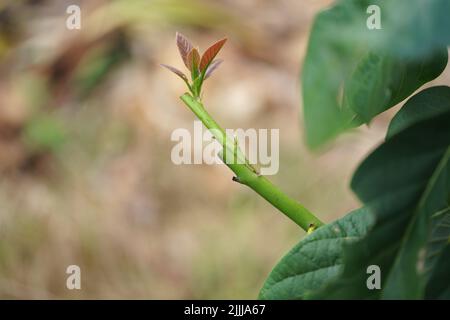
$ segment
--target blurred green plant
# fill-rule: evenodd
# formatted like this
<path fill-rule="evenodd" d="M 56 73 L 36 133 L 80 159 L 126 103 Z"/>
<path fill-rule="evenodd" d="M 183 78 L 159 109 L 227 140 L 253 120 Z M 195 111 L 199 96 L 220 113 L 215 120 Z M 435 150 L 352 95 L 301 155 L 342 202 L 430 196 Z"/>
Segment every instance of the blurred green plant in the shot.
<path fill-rule="evenodd" d="M 411 97 L 391 121 L 385 141 L 363 161 L 354 175 L 351 186 L 365 207 L 315 231 L 302 240 L 282 259 L 269 276 L 259 296 L 264 299 L 298 299 L 302 298 L 349 299 L 383 298 L 388 299 L 450 299 L 450 273 L 442 271 L 447 268 L 450 249 L 450 134 L 450 87 L 441 86 L 426 89 Z M 433 0 L 363 1 L 343 0 L 317 16 L 312 32 L 302 77 L 307 141 L 311 147 L 318 147 L 342 131 L 370 121 L 373 117 L 403 100 L 423 84 L 436 78 L 447 65 L 447 47 L 450 43 L 449 20 L 442 12 L 449 12 L 449 1 Z M 382 30 L 369 30 L 365 28 L 366 8 L 374 4 L 379 5 L 384 16 Z M 368 266 L 377 265 L 381 271 L 381 288 L 371 290 L 367 284 Z"/>
<path fill-rule="evenodd" d="M 67 133 L 64 124 L 55 116 L 41 114 L 32 118 L 25 126 L 23 134 L 24 140 L 31 150 L 58 152 L 65 142 L 67 137 Z"/>
<path fill-rule="evenodd" d="M 444 69 L 447 63 L 447 52 L 444 34 L 449 30 L 448 19 L 435 11 L 450 12 L 448 1 L 432 0 L 423 5 L 421 1 L 364 1 L 339 1 L 337 5 L 319 14 L 315 20 L 311 33 L 302 76 L 305 125 L 307 142 L 310 147 L 315 148 L 319 147 L 343 131 L 369 122 L 373 117 L 404 100 L 422 85 L 436 78 Z M 373 4 L 380 5 L 382 30 L 371 30 L 366 27 L 366 9 Z M 428 14 L 423 15 L 422 5 Z M 429 46 L 423 45 L 429 42 Z"/>

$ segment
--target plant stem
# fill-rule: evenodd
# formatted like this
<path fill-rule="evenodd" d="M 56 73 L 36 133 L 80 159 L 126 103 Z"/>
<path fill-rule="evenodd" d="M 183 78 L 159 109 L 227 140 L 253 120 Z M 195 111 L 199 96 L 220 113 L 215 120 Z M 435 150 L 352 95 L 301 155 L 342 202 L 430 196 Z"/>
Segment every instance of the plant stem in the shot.
<path fill-rule="evenodd" d="M 249 164 L 243 155 L 244 161 L 223 161 L 237 176 L 232 179 L 251 188 L 307 232 L 311 232 L 324 224 L 308 210 L 295 200 L 285 194 L 265 177 L 257 173 Z M 238 146 L 231 137 L 228 137 L 225 132 L 208 113 L 201 102 L 190 95 L 186 93 L 181 96 L 181 100 L 186 104 L 210 131 L 222 146 L 225 152 L 231 151 L 239 157 L 242 153 Z M 232 146 L 233 150 L 230 150 L 230 145 Z M 222 158 L 228 159 L 226 156 Z"/>

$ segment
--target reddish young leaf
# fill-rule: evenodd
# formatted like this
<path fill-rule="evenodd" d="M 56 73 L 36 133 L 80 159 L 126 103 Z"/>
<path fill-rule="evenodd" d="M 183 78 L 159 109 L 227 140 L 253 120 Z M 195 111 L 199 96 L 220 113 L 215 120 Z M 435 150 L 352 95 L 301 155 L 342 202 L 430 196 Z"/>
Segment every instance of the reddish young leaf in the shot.
<path fill-rule="evenodd" d="M 186 82 L 188 82 L 188 80 L 185 74 L 179 70 L 171 66 L 165 64 L 161 64 L 161 66 L 166 68 L 174 73 L 184 80 Z"/>
<path fill-rule="evenodd" d="M 211 75 L 219 66 L 223 61 L 224 60 L 218 59 L 213 61 L 212 61 L 210 65 L 208 67 L 206 71 L 204 79 L 208 79 Z"/>
<path fill-rule="evenodd" d="M 223 39 L 218 41 L 208 48 L 203 55 L 201 59 L 200 66 L 200 72 L 204 72 L 208 66 L 213 60 L 227 40 L 226 38 Z"/>
<path fill-rule="evenodd" d="M 188 53 L 187 60 L 187 66 L 191 73 L 194 73 L 194 69 L 197 72 L 200 60 L 200 55 L 198 49 L 194 48 Z"/>
<path fill-rule="evenodd" d="M 187 67 L 189 68 L 188 63 L 187 57 L 189 53 L 192 49 L 193 47 L 191 43 L 185 36 L 180 33 L 176 32 L 176 40 L 179 52 L 182 59 L 186 66 Z"/>

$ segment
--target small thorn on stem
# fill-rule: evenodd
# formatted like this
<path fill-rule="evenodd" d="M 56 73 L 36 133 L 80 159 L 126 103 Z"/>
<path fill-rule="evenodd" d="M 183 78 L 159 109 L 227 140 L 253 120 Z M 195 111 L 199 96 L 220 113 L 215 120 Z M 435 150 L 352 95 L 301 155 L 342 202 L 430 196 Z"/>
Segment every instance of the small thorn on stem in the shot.
<path fill-rule="evenodd" d="M 233 176 L 232 179 L 232 181 L 236 182 L 241 183 L 240 179 L 236 176 Z"/>

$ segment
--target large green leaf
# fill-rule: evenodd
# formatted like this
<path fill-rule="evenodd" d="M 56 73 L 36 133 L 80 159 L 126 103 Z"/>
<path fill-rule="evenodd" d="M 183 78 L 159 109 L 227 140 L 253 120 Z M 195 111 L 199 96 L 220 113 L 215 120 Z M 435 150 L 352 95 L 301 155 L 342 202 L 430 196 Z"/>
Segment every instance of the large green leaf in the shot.
<path fill-rule="evenodd" d="M 450 111 L 450 91 L 448 86 L 437 86 L 429 88 L 418 93 L 411 98 L 395 116 L 390 122 L 387 134 L 387 138 L 388 138 L 408 127 L 423 120 L 433 118 Z"/>
<path fill-rule="evenodd" d="M 264 285 L 260 293 L 260 298 L 265 299 L 296 299 L 305 298 L 311 292 L 318 289 L 340 272 L 342 268 L 342 251 L 343 247 L 360 239 L 367 231 L 372 220 L 372 215 L 364 208 L 352 212 L 343 218 L 320 228 L 300 241 L 279 263 L 273 270 Z"/>
<path fill-rule="evenodd" d="M 448 264 L 447 260 L 442 258 L 448 251 L 449 228 L 439 229 L 439 237 L 436 237 L 436 226 L 443 226 L 435 223 L 436 217 L 444 216 L 450 206 L 450 109 L 448 105 L 442 105 L 450 91 L 449 87 L 427 89 L 417 97 L 412 97 L 399 112 L 395 121 L 402 121 L 390 128 L 396 128 L 385 142 L 364 161 L 355 173 L 352 183 L 352 187 L 361 200 L 375 215 L 376 221 L 374 226 L 362 241 L 353 245 L 346 251 L 344 272 L 316 297 L 327 298 L 416 298 L 445 296 L 447 288 L 439 287 L 440 281 L 427 283 L 442 273 L 443 266 Z M 366 285 L 367 267 L 373 264 L 380 266 L 382 274 L 382 290 L 369 290 Z M 434 109 L 439 106 L 448 112 L 411 112 L 419 106 Z M 438 247 L 436 240 L 448 239 Z M 427 101 L 422 100 L 427 96 Z"/>
<path fill-rule="evenodd" d="M 425 260 L 425 272 L 428 278 L 428 282 L 426 288 L 426 297 L 432 299 L 450 299 L 450 216 L 450 207 L 434 215 L 432 223 L 433 225 L 431 233 L 427 243 L 427 254 Z"/>
<path fill-rule="evenodd" d="M 351 77 L 344 85 L 344 103 L 363 121 L 367 123 L 374 117 L 384 111 L 402 101 L 423 84 L 437 77 L 444 69 L 447 63 L 447 50 L 444 48 L 429 56 L 400 59 L 387 55 L 382 55 L 371 52 L 363 56 L 356 66 L 356 68 Z"/>
<path fill-rule="evenodd" d="M 450 1 L 446 0 L 382 0 L 380 1 L 370 1 L 374 4 L 380 5 L 382 12 L 383 32 L 377 35 L 374 39 L 374 48 L 386 48 L 391 52 L 401 57 L 425 56 L 440 46 L 446 46 L 450 44 L 450 21 L 449 17 L 450 7 Z"/>
<path fill-rule="evenodd" d="M 445 248 L 439 258 L 439 262 L 436 266 L 434 271 L 427 285 L 426 292 L 426 298 L 433 299 L 444 299 L 449 300 L 450 298 L 450 246 L 448 242 Z"/>
<path fill-rule="evenodd" d="M 423 84 L 437 77 L 443 70 L 447 62 L 446 45 L 450 36 L 449 28 L 445 29 L 450 24 L 438 9 L 449 7 L 448 1 L 438 0 L 423 1 L 419 0 L 374 1 L 370 0 L 340 0 L 335 6 L 322 12 L 316 17 L 311 34 L 302 74 L 303 99 L 306 136 L 308 144 L 312 147 L 318 147 L 343 131 L 369 121 L 375 116 L 405 99 Z M 382 30 L 370 30 L 366 27 L 367 9 L 372 4 L 380 5 L 381 11 Z"/>

